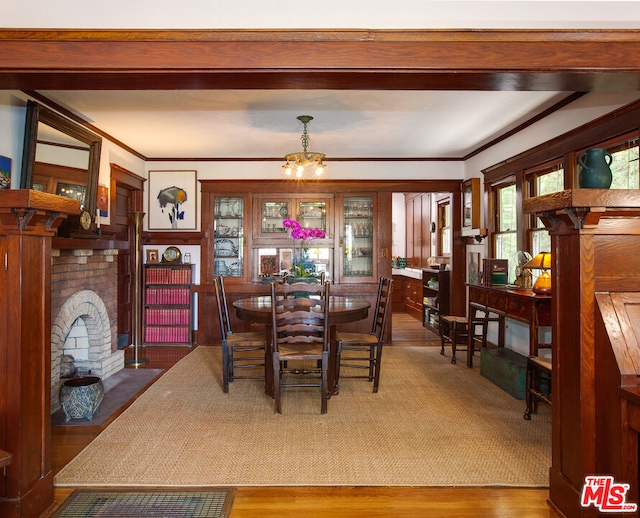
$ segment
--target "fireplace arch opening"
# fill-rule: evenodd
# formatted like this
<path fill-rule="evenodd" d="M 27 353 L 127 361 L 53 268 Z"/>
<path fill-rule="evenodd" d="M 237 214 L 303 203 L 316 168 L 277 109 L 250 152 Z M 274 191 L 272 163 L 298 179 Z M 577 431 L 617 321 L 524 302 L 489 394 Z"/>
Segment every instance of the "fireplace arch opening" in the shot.
<path fill-rule="evenodd" d="M 59 310 L 53 321 L 51 335 L 51 364 L 52 378 L 51 413 L 55 412 L 60 406 L 58 398 L 59 387 L 61 383 L 60 370 L 62 355 L 67 354 L 74 356 L 74 363 L 78 370 L 78 374 L 91 372 L 91 374 L 104 379 L 124 368 L 124 350 L 112 350 L 112 335 L 109 315 L 104 302 L 96 292 L 89 290 L 80 290 L 68 297 Z M 76 359 L 73 350 L 75 345 L 80 349 Z"/>

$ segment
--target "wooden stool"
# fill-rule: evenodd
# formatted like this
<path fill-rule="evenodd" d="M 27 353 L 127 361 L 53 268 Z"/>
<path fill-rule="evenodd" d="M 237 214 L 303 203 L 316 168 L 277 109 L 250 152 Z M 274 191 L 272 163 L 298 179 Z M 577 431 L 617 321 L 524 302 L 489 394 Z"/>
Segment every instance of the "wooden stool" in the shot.
<path fill-rule="evenodd" d="M 475 351 L 480 351 L 482 348 L 487 346 L 487 336 L 490 322 L 495 322 L 498 324 L 497 347 L 504 347 L 505 343 L 505 313 L 501 311 L 476 303 L 469 303 L 469 310 L 471 317 L 471 335 L 467 352 L 467 367 L 473 368 L 473 358 Z"/>
<path fill-rule="evenodd" d="M 451 343 L 452 353 L 451 363 L 456 365 L 456 354 L 457 344 L 463 344 L 468 348 L 468 319 L 464 316 L 452 316 L 449 315 L 440 317 L 441 350 L 440 354 L 444 356 L 445 342 Z"/>
<path fill-rule="evenodd" d="M 525 394 L 526 406 L 523 419 L 530 420 L 532 413 L 537 413 L 538 406 L 538 402 L 541 401 L 551 405 L 551 384 L 552 364 L 550 358 L 546 358 L 534 356 L 527 357 L 526 382 Z M 547 381 L 548 385 L 548 389 L 545 394 L 541 389 L 541 380 Z"/>

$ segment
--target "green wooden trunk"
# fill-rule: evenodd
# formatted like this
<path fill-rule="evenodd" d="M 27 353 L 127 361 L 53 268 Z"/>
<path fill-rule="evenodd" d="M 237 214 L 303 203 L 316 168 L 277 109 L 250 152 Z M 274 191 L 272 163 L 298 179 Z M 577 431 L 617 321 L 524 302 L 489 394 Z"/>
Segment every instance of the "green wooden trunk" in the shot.
<path fill-rule="evenodd" d="M 511 350 L 506 348 L 485 348 L 481 349 L 481 365 L 480 369 L 481 375 L 489 380 L 508 393 L 516 399 L 525 399 L 526 375 L 526 357 Z"/>

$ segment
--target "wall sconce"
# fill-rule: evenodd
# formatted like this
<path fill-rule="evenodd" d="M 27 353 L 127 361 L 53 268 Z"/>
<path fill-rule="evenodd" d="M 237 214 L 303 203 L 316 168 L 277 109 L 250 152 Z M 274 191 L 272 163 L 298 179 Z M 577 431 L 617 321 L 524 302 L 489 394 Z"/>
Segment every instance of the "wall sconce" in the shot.
<path fill-rule="evenodd" d="M 534 269 L 538 269 L 542 270 L 541 274 L 538 277 L 532 288 L 533 293 L 550 294 L 551 290 L 551 277 L 549 271 L 551 267 L 551 254 L 548 252 L 541 252 L 523 265 L 522 268 Z"/>

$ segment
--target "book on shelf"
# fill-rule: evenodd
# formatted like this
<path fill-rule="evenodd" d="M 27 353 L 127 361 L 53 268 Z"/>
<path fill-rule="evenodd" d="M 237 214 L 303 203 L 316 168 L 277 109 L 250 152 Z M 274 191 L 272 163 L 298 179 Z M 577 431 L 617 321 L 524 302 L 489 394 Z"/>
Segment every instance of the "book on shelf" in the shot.
<path fill-rule="evenodd" d="M 145 322 L 146 325 L 190 325 L 190 312 L 188 308 L 147 308 Z"/>
<path fill-rule="evenodd" d="M 146 305 L 189 305 L 191 293 L 189 288 L 158 288 L 154 287 L 150 288 L 146 288 L 145 301 Z"/>
<path fill-rule="evenodd" d="M 487 286 L 505 286 L 508 282 L 508 261 L 505 259 L 483 259 L 483 284 Z"/>
<path fill-rule="evenodd" d="M 178 268 L 160 267 L 153 265 L 147 267 L 145 274 L 145 284 L 191 284 L 191 279 L 192 271 L 191 267 L 187 268 Z"/>
<path fill-rule="evenodd" d="M 178 327 L 172 326 L 168 327 L 152 326 L 147 326 L 145 329 L 145 334 L 144 339 L 145 343 L 189 343 L 189 327 Z"/>

